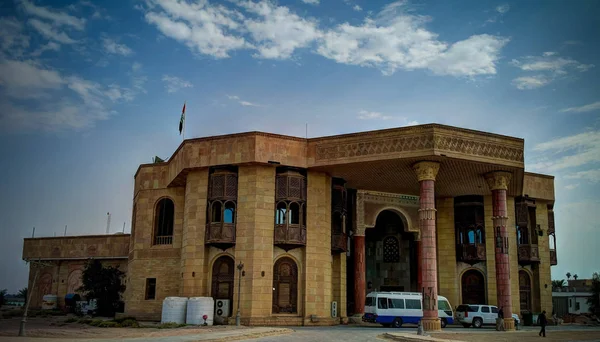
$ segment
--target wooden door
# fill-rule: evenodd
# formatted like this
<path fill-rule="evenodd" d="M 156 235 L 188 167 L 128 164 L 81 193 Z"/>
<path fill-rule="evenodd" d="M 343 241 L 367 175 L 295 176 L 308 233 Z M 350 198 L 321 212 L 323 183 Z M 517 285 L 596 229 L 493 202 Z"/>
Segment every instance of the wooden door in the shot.
<path fill-rule="evenodd" d="M 212 296 L 215 300 L 220 299 L 229 299 L 230 303 L 230 310 L 227 314 L 227 317 L 231 315 L 233 304 L 234 273 L 235 272 L 234 265 L 234 260 L 228 256 L 221 256 L 214 262 L 212 270 L 212 283 L 211 290 Z"/>
<path fill-rule="evenodd" d="M 462 277 L 462 304 L 486 304 L 487 302 L 485 296 L 485 284 L 483 275 L 481 272 L 474 270 L 469 270 L 464 273 Z"/>
<path fill-rule="evenodd" d="M 276 261 L 274 267 L 273 290 L 273 313 L 297 313 L 297 293 L 298 273 L 297 264 L 290 258 L 284 257 Z"/>

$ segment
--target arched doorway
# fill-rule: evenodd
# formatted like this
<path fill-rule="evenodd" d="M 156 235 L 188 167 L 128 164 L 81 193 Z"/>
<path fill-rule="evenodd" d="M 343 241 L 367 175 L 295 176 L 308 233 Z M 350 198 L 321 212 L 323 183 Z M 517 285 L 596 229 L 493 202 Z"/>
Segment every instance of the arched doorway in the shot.
<path fill-rule="evenodd" d="M 82 270 L 80 269 L 76 269 L 71 272 L 68 277 L 67 282 L 67 292 L 68 294 L 75 293 L 79 293 L 79 289 L 82 285 Z"/>
<path fill-rule="evenodd" d="M 275 262 L 273 276 L 273 298 L 272 313 L 297 313 L 297 299 L 298 269 L 296 263 L 290 257 L 282 257 Z"/>
<path fill-rule="evenodd" d="M 402 218 L 396 212 L 385 210 L 378 215 L 374 228 L 366 229 L 365 238 L 365 252 L 367 293 L 374 291 L 417 291 L 417 276 L 416 249 L 413 233 L 406 233 Z"/>
<path fill-rule="evenodd" d="M 461 280 L 462 288 L 462 304 L 487 304 L 485 292 L 485 282 L 483 274 L 479 271 L 472 269 L 464 272 Z"/>
<path fill-rule="evenodd" d="M 228 299 L 230 304 L 229 306 L 230 310 L 227 314 L 227 316 L 231 316 L 233 301 L 234 275 L 234 262 L 233 258 L 224 255 L 215 260 L 212 269 L 212 283 L 211 290 L 212 296 L 215 300 L 222 299 Z"/>
<path fill-rule="evenodd" d="M 531 279 L 529 275 L 526 271 L 521 270 L 519 273 L 519 285 L 520 307 L 520 312 L 532 312 L 531 287 Z"/>

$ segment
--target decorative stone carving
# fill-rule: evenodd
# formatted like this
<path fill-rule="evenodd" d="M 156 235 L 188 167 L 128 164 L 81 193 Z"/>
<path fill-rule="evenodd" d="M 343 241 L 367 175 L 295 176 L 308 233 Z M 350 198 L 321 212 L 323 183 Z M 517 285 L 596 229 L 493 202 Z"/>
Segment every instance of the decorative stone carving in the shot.
<path fill-rule="evenodd" d="M 420 182 L 424 180 L 431 180 L 435 181 L 440 165 L 436 162 L 424 161 L 418 163 L 413 166 L 413 168 L 417 174 L 418 180 Z"/>
<path fill-rule="evenodd" d="M 485 175 L 485 178 L 490 189 L 491 190 L 507 190 L 510 182 L 512 178 L 512 174 L 509 172 L 499 171 L 495 171 L 497 172 L 492 172 Z"/>
<path fill-rule="evenodd" d="M 410 232 L 414 233 L 416 238 L 419 239 L 420 231 L 416 220 L 418 219 L 419 200 L 418 196 L 391 193 L 362 190 L 358 190 L 356 196 L 356 222 L 355 235 L 364 235 L 365 229 L 374 227 L 379 213 L 384 210 L 390 210 L 396 212 L 400 217 L 403 223 L 406 232 Z"/>
<path fill-rule="evenodd" d="M 316 148 L 316 160 L 340 159 L 357 157 L 374 156 L 383 154 L 433 150 L 440 150 L 474 156 L 498 159 L 514 162 L 523 162 L 523 149 L 516 146 L 510 146 L 499 143 L 486 142 L 479 139 L 473 139 L 465 136 L 461 136 L 459 131 L 446 135 L 437 134 L 432 131 L 426 131 L 428 127 L 424 126 L 425 131 L 418 134 L 414 134 L 367 141 L 363 139 L 346 142 L 318 144 Z"/>

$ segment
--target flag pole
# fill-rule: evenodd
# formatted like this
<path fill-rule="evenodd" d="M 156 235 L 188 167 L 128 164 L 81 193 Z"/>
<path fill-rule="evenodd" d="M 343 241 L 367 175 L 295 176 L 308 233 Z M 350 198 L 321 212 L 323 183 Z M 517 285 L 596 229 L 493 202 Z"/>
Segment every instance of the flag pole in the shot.
<path fill-rule="evenodd" d="M 184 115 L 183 128 L 183 141 L 185 141 L 185 135 L 186 121 L 187 121 L 185 117 L 185 109 L 183 114 Z M 188 108 L 185 108 L 186 106 L 187 101 L 184 101 L 184 108 L 186 109 Z"/>

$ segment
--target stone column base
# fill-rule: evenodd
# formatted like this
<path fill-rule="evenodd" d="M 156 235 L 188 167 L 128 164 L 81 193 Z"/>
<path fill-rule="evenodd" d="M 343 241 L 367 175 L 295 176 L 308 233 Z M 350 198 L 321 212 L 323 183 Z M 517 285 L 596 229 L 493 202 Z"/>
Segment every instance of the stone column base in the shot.
<path fill-rule="evenodd" d="M 507 331 L 514 331 L 515 329 L 515 320 L 512 318 L 505 318 L 504 321 L 504 330 Z"/>
<path fill-rule="evenodd" d="M 441 331 L 441 322 L 439 318 L 422 318 L 421 321 L 422 326 L 424 331 Z"/>

